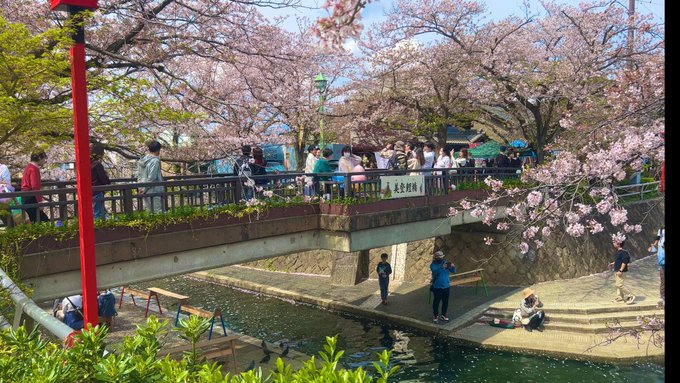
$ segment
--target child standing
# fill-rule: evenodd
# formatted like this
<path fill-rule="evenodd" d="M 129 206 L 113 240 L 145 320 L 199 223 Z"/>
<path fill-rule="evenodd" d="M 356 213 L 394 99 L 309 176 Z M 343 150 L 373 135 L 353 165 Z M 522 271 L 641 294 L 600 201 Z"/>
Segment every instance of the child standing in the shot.
<path fill-rule="evenodd" d="M 388 294 L 389 276 L 392 272 L 391 265 L 387 261 L 388 256 L 387 253 L 381 253 L 381 262 L 378 263 L 376 271 L 378 273 L 378 277 L 381 294 L 382 304 L 385 305 L 388 303 L 387 298 Z"/>

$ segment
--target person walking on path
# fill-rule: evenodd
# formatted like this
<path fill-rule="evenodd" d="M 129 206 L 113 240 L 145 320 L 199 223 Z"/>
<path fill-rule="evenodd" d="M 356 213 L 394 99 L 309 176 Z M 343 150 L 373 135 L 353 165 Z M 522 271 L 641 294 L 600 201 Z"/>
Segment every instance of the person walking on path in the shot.
<path fill-rule="evenodd" d="M 648 251 L 657 253 L 657 260 L 659 269 L 660 283 L 660 301 L 657 303 L 661 306 L 665 306 L 665 228 L 662 227 L 658 232 L 657 236 L 654 242 L 649 247 Z"/>
<path fill-rule="evenodd" d="M 627 250 L 624 249 L 625 239 L 615 243 L 616 252 L 614 255 L 615 261 L 610 263 L 610 268 L 612 265 L 615 272 L 615 286 L 617 290 L 617 297 L 612 300 L 612 302 L 624 302 L 627 304 L 632 304 L 636 298 L 629 289 L 625 286 L 624 273 L 628 273 L 628 265 L 630 262 L 630 255 Z"/>
<path fill-rule="evenodd" d="M 149 153 L 139 160 L 137 166 L 137 172 L 138 182 L 142 183 L 153 182 L 162 182 L 163 178 L 161 172 L 161 166 L 160 155 L 161 145 L 157 140 L 153 140 L 146 143 Z M 158 195 L 147 197 L 146 195 L 151 194 L 163 193 L 165 190 L 164 186 L 148 186 L 140 188 L 140 194 L 145 195 L 143 199 L 143 203 L 145 210 L 155 213 L 159 213 L 163 212 L 163 196 Z"/>
<path fill-rule="evenodd" d="M 439 321 L 446 322 L 450 321 L 447 315 L 450 292 L 450 274 L 455 273 L 457 268 L 449 261 L 444 261 L 444 255 L 442 251 L 436 251 L 433 256 L 433 260 L 430 267 L 432 273 L 431 286 L 431 290 L 434 296 L 433 303 L 433 321 L 436 325 Z M 441 311 L 440 313 L 439 306 L 441 302 Z"/>
<path fill-rule="evenodd" d="M 47 156 L 45 152 L 41 151 L 36 153 L 31 154 L 29 163 L 24 170 L 21 182 L 21 191 L 37 191 L 41 190 L 41 178 L 40 169 L 47 163 Z M 38 217 L 40 222 L 48 222 L 49 219 L 39 206 L 26 209 L 30 222 L 34 223 L 38 222 Z M 23 204 L 35 204 L 40 203 L 43 199 L 42 195 L 34 195 L 21 200 Z"/>
<path fill-rule="evenodd" d="M 392 272 L 391 265 L 387 262 L 388 254 L 383 252 L 380 257 L 381 257 L 381 262 L 378 263 L 376 270 L 378 277 L 380 289 L 382 304 L 385 305 L 389 303 L 387 299 L 388 295 L 389 277 Z"/>
<path fill-rule="evenodd" d="M 111 182 L 103 166 L 102 161 L 104 154 L 104 147 L 100 144 L 94 144 L 91 149 L 91 178 L 92 186 L 109 185 Z M 104 192 L 93 192 L 93 211 L 94 219 L 101 219 L 105 218 L 106 212 L 104 201 Z"/>

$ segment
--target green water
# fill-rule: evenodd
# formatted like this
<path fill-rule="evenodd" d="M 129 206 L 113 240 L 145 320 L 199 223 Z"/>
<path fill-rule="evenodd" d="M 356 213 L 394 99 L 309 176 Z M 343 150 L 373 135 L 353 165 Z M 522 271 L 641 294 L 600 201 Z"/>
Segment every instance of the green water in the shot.
<path fill-rule="evenodd" d="M 554 382 L 621 383 L 663 382 L 665 377 L 664 366 L 652 363 L 638 363 L 629 365 L 583 362 L 543 356 L 526 355 L 486 350 L 457 343 L 453 340 L 406 328 L 381 323 L 373 320 L 325 310 L 307 305 L 237 290 L 224 286 L 182 277 L 176 277 L 146 283 L 140 286 L 157 286 L 190 296 L 192 304 L 208 309 L 222 307 L 226 328 L 275 343 L 286 342 L 294 349 L 309 355 L 316 354 L 320 351 L 327 335 L 339 335 L 338 346 L 346 351 L 343 363 L 350 368 L 362 366 L 370 370 L 370 362 L 376 360 L 374 353 L 386 348 L 393 349 L 393 359 L 401 368 L 392 381 L 407 382 Z"/>

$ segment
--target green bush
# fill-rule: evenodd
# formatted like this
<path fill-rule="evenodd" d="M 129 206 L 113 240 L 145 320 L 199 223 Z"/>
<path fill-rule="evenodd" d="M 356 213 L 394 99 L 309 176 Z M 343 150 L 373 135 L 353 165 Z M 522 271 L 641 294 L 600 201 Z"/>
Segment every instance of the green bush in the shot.
<path fill-rule="evenodd" d="M 336 351 L 337 337 L 328 337 L 318 361 L 313 356 L 295 371 L 280 358 L 275 361 L 276 368 L 265 377 L 261 369 L 247 371 L 236 375 L 222 374 L 219 364 L 206 362 L 195 349 L 198 339 L 209 328 L 209 320 L 192 316 L 186 320 L 180 320 L 180 336 L 195 346 L 183 355 L 181 361 L 173 360 L 168 356 L 158 359 L 157 354 L 162 345 L 157 338 L 167 332 L 168 320 L 159 321 L 155 316 L 150 316 L 145 325 L 139 326 L 134 336 L 125 338 L 114 353 L 105 352 L 107 329 L 99 326 L 87 329 L 75 336 L 74 348 L 63 348 L 42 339 L 37 331 L 29 332 L 24 328 L 0 332 L 0 382 L 82 383 L 119 382 L 159 383 L 166 382 L 201 383 L 274 382 L 278 383 L 293 382 L 354 382 L 369 383 L 375 379 L 360 367 L 354 370 L 339 369 L 338 364 L 344 351 Z M 398 367 L 389 368 L 390 353 L 385 350 L 379 355 L 379 362 L 374 362 L 377 383 L 385 383 Z"/>

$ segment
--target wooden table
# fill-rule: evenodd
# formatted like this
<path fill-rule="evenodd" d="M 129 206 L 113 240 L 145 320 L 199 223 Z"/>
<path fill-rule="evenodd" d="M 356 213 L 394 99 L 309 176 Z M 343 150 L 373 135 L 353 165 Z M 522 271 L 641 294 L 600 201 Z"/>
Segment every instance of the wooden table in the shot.
<path fill-rule="evenodd" d="M 234 374 L 238 373 L 236 350 L 235 343 L 239 336 L 235 335 L 229 335 L 231 336 L 222 337 L 211 340 L 205 340 L 197 342 L 196 348 L 199 353 L 208 360 L 215 359 L 232 355 L 233 363 L 233 370 Z M 180 359 L 183 352 L 191 350 L 192 348 L 191 344 L 186 344 L 184 345 L 162 349 L 157 354 L 158 357 L 163 357 L 169 355 L 176 359 Z M 225 361 L 228 367 L 229 360 L 227 357 Z"/>

